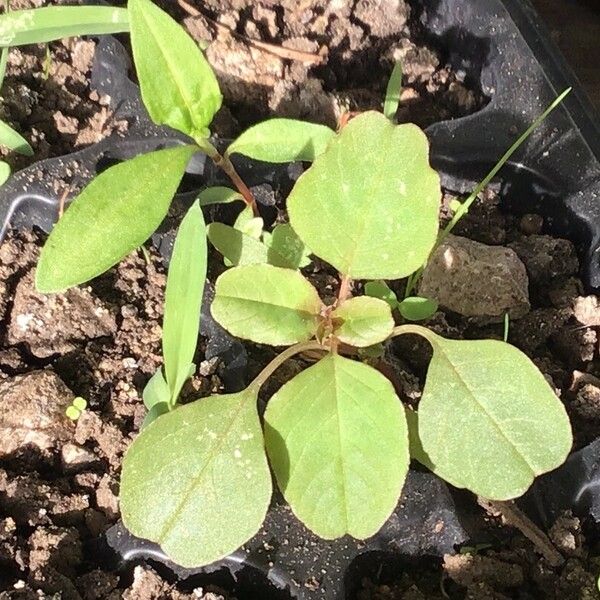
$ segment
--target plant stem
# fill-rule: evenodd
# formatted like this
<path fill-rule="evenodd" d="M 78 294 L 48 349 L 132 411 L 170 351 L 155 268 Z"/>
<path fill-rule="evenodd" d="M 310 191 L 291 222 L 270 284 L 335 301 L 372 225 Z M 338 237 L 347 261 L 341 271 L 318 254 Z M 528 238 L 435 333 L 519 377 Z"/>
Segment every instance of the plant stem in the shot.
<path fill-rule="evenodd" d="M 552 543 L 546 534 L 531 521 L 513 502 L 497 501 L 493 501 L 478 497 L 478 503 L 488 512 L 500 514 L 503 518 L 507 525 L 517 528 L 524 536 L 528 538 L 551 566 L 558 567 L 564 564 L 565 560 Z"/>
<path fill-rule="evenodd" d="M 260 216 L 258 210 L 255 198 L 250 190 L 237 172 L 233 164 L 227 155 L 221 155 L 215 147 L 205 138 L 196 137 L 195 140 L 197 144 L 213 161 L 220 168 L 227 174 L 242 196 L 246 204 L 251 207 L 255 217 Z"/>
<path fill-rule="evenodd" d="M 314 341 L 300 343 L 286 349 L 273 359 L 259 374 L 248 387 L 248 389 L 254 389 L 257 393 L 262 386 L 275 371 L 287 360 L 298 353 L 315 350 L 321 350 L 325 352 L 329 351 L 329 349 L 318 342 Z"/>
<path fill-rule="evenodd" d="M 543 113 L 536 118 L 533 122 L 509 148 L 479 184 L 475 188 L 463 203 L 459 207 L 450 221 L 439 235 L 432 252 L 439 247 L 464 215 L 466 214 L 473 203 L 481 192 L 490 182 L 511 157 L 518 148 L 526 141 L 533 132 L 565 98 L 571 91 L 572 88 L 567 88 L 549 105 Z M 409 295 L 423 272 L 425 266 L 421 266 L 413 275 L 407 285 L 405 295 Z"/>
<path fill-rule="evenodd" d="M 336 306 L 339 306 L 350 297 L 351 293 L 351 285 L 352 281 L 349 276 L 341 274 L 340 285 L 336 302 Z"/>
<path fill-rule="evenodd" d="M 392 332 L 388 339 L 402 335 L 407 334 L 416 334 L 426 339 L 431 343 L 435 343 L 436 334 L 424 327 L 419 325 L 413 324 L 404 324 L 395 327 Z"/>

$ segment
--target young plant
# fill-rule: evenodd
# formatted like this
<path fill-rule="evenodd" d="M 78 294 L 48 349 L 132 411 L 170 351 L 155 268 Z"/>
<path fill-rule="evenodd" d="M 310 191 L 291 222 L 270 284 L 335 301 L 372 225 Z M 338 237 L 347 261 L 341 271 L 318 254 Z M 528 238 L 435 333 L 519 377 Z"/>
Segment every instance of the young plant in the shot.
<path fill-rule="evenodd" d="M 449 482 L 489 499 L 502 500 L 520 496 L 537 476 L 563 463 L 572 443 L 566 411 L 534 364 L 516 348 L 496 340 L 468 341 L 447 340 L 418 324 L 395 324 L 389 300 L 366 296 L 351 297 L 352 280 L 391 280 L 409 278 L 407 288 L 414 287 L 423 264 L 444 234 L 438 231 L 440 179 L 429 165 L 427 138 L 417 126 L 393 123 L 401 77 L 399 67 L 389 87 L 385 115 L 370 111 L 350 120 L 337 134 L 328 127 L 277 118 L 248 129 L 221 155 L 209 140 L 211 120 L 222 103 L 217 81 L 198 47 L 169 16 L 147 0 L 130 0 L 127 9 L 133 52 L 144 102 L 152 119 L 190 136 L 190 144 L 152 152 L 112 167 L 85 188 L 53 230 L 43 250 L 37 272 L 38 289 L 56 292 L 99 275 L 148 239 L 165 216 L 192 153 L 203 150 L 229 175 L 238 192 L 225 188 L 205 190 L 181 224 L 169 273 L 163 339 L 164 368 L 150 380 L 143 397 L 150 411 L 147 424 L 124 456 L 120 500 L 124 523 L 134 534 L 157 542 L 174 561 L 187 567 L 211 563 L 235 550 L 259 530 L 273 494 L 269 462 L 279 486 L 294 513 L 315 533 L 329 540 L 347 534 L 363 539 L 377 532 L 398 503 L 411 456 Z M 211 310 L 215 319 L 234 335 L 263 345 L 288 346 L 243 392 L 202 399 L 175 409 L 182 384 L 189 375 L 197 337 L 200 301 L 206 268 L 205 239 L 200 204 L 241 199 L 249 206 L 233 228 L 212 223 L 208 234 L 233 266 L 219 277 Z M 421 335 L 434 350 L 418 412 L 405 409 L 391 384 L 381 372 L 354 359 L 361 350 L 406 333 Z M 302 160 L 314 163 L 298 180 L 287 201 L 290 223 L 265 235 L 254 198 L 229 159 L 235 153 L 270 162 Z M 322 358 L 285 384 L 269 401 L 262 426 L 257 409 L 258 394 L 266 379 L 288 358 L 308 350 L 322 352 Z M 308 250 L 341 273 L 337 301 L 326 306 L 313 286 L 298 270 L 307 261 Z M 468 200 L 457 212 L 468 210 Z"/>
<path fill-rule="evenodd" d="M 281 491 L 296 516 L 317 535 L 330 540 L 348 534 L 361 540 L 375 534 L 397 505 L 411 458 L 418 460 L 448 482 L 488 499 L 505 500 L 523 495 L 536 476 L 560 466 L 571 448 L 572 435 L 565 409 L 535 365 L 517 349 L 499 340 L 447 340 L 419 324 L 395 324 L 390 304 L 401 305 L 380 282 L 376 295 L 351 297 L 352 280 L 368 280 L 367 292 L 374 292 L 373 281 L 403 279 L 417 273 L 439 241 L 438 213 L 441 194 L 439 176 L 430 168 L 426 136 L 416 125 L 396 125 L 380 113 L 366 112 L 351 120 L 330 142 L 298 180 L 287 200 L 291 230 L 306 248 L 340 272 L 338 299 L 326 306 L 315 287 L 296 269 L 243 260 L 217 278 L 211 315 L 233 335 L 260 344 L 289 347 L 273 360 L 243 392 L 201 399 L 158 418 L 135 439 L 124 459 L 121 483 L 121 506 L 124 523 L 133 534 L 157 542 L 174 561 L 186 567 L 210 563 L 237 549 L 259 530 L 268 508 L 272 490 L 269 462 Z M 419 334 L 434 350 L 417 413 L 404 406 L 383 373 L 355 359 L 361 350 L 404 334 Z M 257 409 L 257 397 L 265 381 L 285 360 L 304 351 L 321 352 L 323 357 L 283 385 L 268 402 L 262 428 Z"/>
<path fill-rule="evenodd" d="M 199 203 L 195 201 L 182 221 L 175 240 L 169 266 L 165 295 L 162 342 L 164 365 L 150 379 L 143 392 L 143 400 L 148 412 L 144 424 L 146 426 L 159 416 L 175 408 L 182 388 L 186 380 L 194 374 L 196 366 L 193 362 L 199 331 L 202 299 L 207 268 L 207 249 L 204 218 Z"/>
<path fill-rule="evenodd" d="M 286 119 L 274 119 L 248 129 L 221 155 L 209 140 L 212 119 L 221 106 L 222 98 L 216 77 L 196 43 L 174 20 L 149 0 L 130 0 L 127 9 L 132 48 L 143 101 L 153 121 L 180 131 L 190 137 L 190 143 L 141 155 L 112 167 L 98 176 L 83 190 L 53 229 L 41 253 L 36 276 L 36 288 L 43 292 L 56 292 L 87 281 L 107 270 L 148 239 L 164 219 L 190 159 L 195 152 L 204 152 L 226 172 L 239 192 L 223 187 L 207 194 L 206 203 L 243 199 L 255 218 L 259 216 L 255 200 L 233 166 L 230 156 L 239 153 L 262 161 L 285 162 L 296 160 L 311 161 L 324 150 L 335 131 L 324 126 Z"/>

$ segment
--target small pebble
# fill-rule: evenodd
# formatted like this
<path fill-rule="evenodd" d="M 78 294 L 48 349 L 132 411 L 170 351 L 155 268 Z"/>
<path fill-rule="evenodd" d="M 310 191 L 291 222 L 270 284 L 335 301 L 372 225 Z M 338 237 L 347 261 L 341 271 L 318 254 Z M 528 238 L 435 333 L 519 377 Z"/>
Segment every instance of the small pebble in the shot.
<path fill-rule="evenodd" d="M 541 233 L 544 224 L 543 217 L 537 214 L 526 214 L 522 216 L 519 225 L 520 229 L 524 234 L 529 235 L 537 234 Z"/>

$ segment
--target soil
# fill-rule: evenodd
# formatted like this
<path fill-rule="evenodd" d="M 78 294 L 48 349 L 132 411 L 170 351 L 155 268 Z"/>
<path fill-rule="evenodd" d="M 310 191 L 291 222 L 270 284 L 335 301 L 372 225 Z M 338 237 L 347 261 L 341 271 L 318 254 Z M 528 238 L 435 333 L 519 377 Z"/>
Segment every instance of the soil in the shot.
<path fill-rule="evenodd" d="M 122 133 L 128 129 L 127 121 L 116 120 L 109 106 L 110 98 L 91 89 L 89 81 L 96 45 L 92 39 L 68 39 L 43 45 L 22 46 L 10 49 L 0 104 L 0 118 L 18 131 L 30 144 L 34 152 L 33 158 L 0 149 L 0 156 L 10 164 L 13 170 L 21 169 L 35 161 L 50 157 L 61 156 L 97 142 L 115 132 Z M 67 2 L 45 2 L 41 0 L 11 0 L 11 9 L 17 10 Z"/>
<path fill-rule="evenodd" d="M 145 412 L 140 395 L 145 384 L 161 363 L 160 337 L 165 274 L 163 261 L 154 251 L 134 253 L 92 284 L 47 299 L 33 290 L 33 274 L 43 235 L 34 231 L 12 231 L 0 247 L 0 600 L 48 598 L 71 600 L 234 600 L 227 592 L 208 586 L 189 591 L 147 565 L 116 567 L 101 544 L 104 531 L 119 519 L 118 478 L 123 454 L 139 430 Z M 405 59 L 404 91 L 398 118 L 426 125 L 439 119 L 462 116 L 486 103 L 474 84 L 447 68 L 443 54 L 427 45 L 418 25 L 418 10 L 399 0 L 357 0 L 349 10 L 347 3 L 205 0 L 200 17 L 184 17 L 195 38 L 211 41 L 206 53 L 220 75 L 228 108 L 221 112 L 218 131 L 227 136 L 268 114 L 292 116 L 335 125 L 342 111 L 378 108 L 394 59 Z M 530 280 L 530 313 L 510 323 L 509 340 L 529 354 L 558 392 L 572 419 L 577 448 L 600 435 L 600 367 L 597 338 L 600 322 L 599 298 L 584 294 L 572 243 L 545 235 L 541 215 L 505 215 L 493 186 L 486 190 L 454 232 L 481 242 L 513 248 L 525 264 Z M 598 598 L 596 548 L 586 540 L 581 521 L 565 513 L 548 532 L 552 541 L 568 560 L 562 568 L 550 567 L 518 531 L 507 528 L 498 516 L 488 515 L 486 528 L 495 545 L 462 549 L 462 553 L 406 571 L 384 585 L 365 578 L 355 600 L 381 600 L 541 598 L 567 600 Z M 94 42 L 80 41 L 51 44 L 49 79 L 42 77 L 45 51 L 36 47 L 12 51 L 1 113 L 31 141 L 38 158 L 63 154 L 127 126 L 113 121 L 106 101 L 89 89 L 88 78 Z M 426 346 L 406 335 L 389 347 L 387 368 L 404 402 L 418 404 L 429 354 Z M 205 360 L 205 341 L 201 338 L 195 359 L 200 368 L 183 391 L 183 402 L 224 390 L 224 364 L 217 359 Z M 454 313 L 439 312 L 429 322 L 434 331 L 453 338 L 503 338 L 504 324 L 484 325 Z M 248 38 L 319 55 L 325 47 L 330 59 L 319 66 L 281 58 L 248 44 Z M 306 271 L 326 298 L 334 289 L 331 274 L 318 260 Z M 249 375 L 269 360 L 265 349 L 249 346 Z M 75 422 L 66 419 L 65 410 L 80 395 L 89 405 Z M 271 392 L 302 365 L 296 360 L 273 382 Z M 13 166 L 25 166 L 27 160 L 10 155 Z M 185 14 L 171 2 L 167 7 L 180 18 Z M 213 254 L 213 270 L 220 269 L 221 259 Z M 448 208 L 453 194 L 446 193 L 443 206 Z M 24 0 L 26 6 L 42 4 L 41 0 Z M 441 220 L 449 218 L 449 209 L 443 208 Z"/>
<path fill-rule="evenodd" d="M 194 39 L 207 45 L 206 56 L 218 75 L 226 107 L 218 120 L 216 130 L 225 136 L 230 136 L 246 126 L 273 115 L 305 119 L 335 127 L 343 111 L 380 110 L 388 79 L 395 62 L 401 60 L 404 68 L 403 85 L 398 120 L 415 122 L 423 127 L 437 121 L 463 116 L 479 110 L 487 101 L 478 88 L 478 83 L 448 67 L 442 51 L 434 47 L 421 30 L 418 17 L 421 11 L 404 0 L 359 0 L 355 2 L 320 0 L 287 1 L 217 0 L 190 1 L 191 9 L 183 10 L 174 2 L 162 1 L 163 7 L 183 22 Z M 313 62 L 284 58 L 273 53 L 282 49 L 298 50 L 313 57 Z M 256 47 L 255 40 L 271 45 L 271 51 Z"/>

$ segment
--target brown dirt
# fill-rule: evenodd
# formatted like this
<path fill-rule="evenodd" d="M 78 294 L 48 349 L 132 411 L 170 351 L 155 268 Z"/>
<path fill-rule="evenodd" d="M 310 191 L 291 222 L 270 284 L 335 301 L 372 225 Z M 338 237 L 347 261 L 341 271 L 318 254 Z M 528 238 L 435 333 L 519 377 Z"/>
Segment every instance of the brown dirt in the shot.
<path fill-rule="evenodd" d="M 160 328 L 165 277 L 162 262 L 152 251 L 149 263 L 137 252 L 89 286 L 44 300 L 31 287 L 41 238 L 28 231 L 11 234 L 0 247 L 0 591 L 0 600 L 39 598 L 37 591 L 69 600 L 193 600 L 232 599 L 217 590 L 181 591 L 147 566 L 119 573 L 99 558 L 95 544 L 104 531 L 118 519 L 118 478 L 122 455 L 138 431 L 145 412 L 140 392 L 160 363 Z M 422 43 L 414 14 L 402 0 L 359 0 L 351 5 L 314 0 L 253 3 L 245 0 L 208 0 L 202 4 L 204 18 L 186 18 L 186 24 L 197 39 L 211 40 L 207 55 L 219 73 L 228 106 L 220 117 L 219 132 L 228 136 L 269 113 L 304 118 L 334 125 L 343 109 L 379 108 L 393 59 L 405 58 L 404 94 L 399 118 L 425 124 L 474 111 L 485 101 L 446 67 L 442 55 Z M 527 352 L 557 389 L 572 418 L 578 448 L 600 434 L 600 366 L 596 339 L 600 323 L 597 298 L 583 295 L 575 252 L 570 242 L 542 236 L 543 220 L 538 214 L 519 219 L 503 214 L 493 188 L 488 189 L 455 231 L 487 244 L 509 245 L 523 258 L 531 278 L 531 313 L 511 323 L 509 340 Z M 594 578 L 599 569 L 575 519 L 565 514 L 549 532 L 555 545 L 568 559 L 563 569 L 551 569 L 519 533 L 512 531 L 508 539 L 502 525 L 490 518 L 489 528 L 503 531 L 505 541 L 492 548 L 471 551 L 405 574 L 387 586 L 365 581 L 357 600 L 435 600 L 447 597 L 477 600 L 530 597 L 563 600 L 597 598 Z M 58 155 L 92 142 L 123 126 L 113 122 L 105 101 L 90 91 L 87 79 L 94 42 L 51 43 L 51 65 L 47 81 L 42 77 L 45 52 L 36 48 L 13 51 L 0 112 L 33 143 L 37 158 Z M 393 346 L 406 360 L 387 358 L 385 365 L 405 402 L 417 404 L 429 351 L 408 336 Z M 502 337 L 503 325 L 482 326 L 455 314 L 438 313 L 431 321 L 432 329 L 450 337 Z M 184 398 L 191 399 L 222 390 L 218 362 L 203 361 L 202 340 L 196 358 L 199 374 L 185 387 Z M 312 53 L 327 49 L 328 60 L 318 67 L 281 59 L 247 45 L 247 37 Z M 329 271 L 317 262 L 310 275 L 326 296 L 334 291 Z M 77 394 L 89 402 L 76 424 L 66 420 L 64 410 Z M 253 368 L 266 361 L 263 351 L 252 348 Z M 244 38 L 214 28 L 207 17 L 218 21 Z M 26 164 L 25 159 L 9 156 L 15 167 Z M 42 0 L 22 0 L 22 6 L 43 4 Z M 298 365 L 291 362 L 286 376 L 290 377 Z M 171 2 L 167 7 L 182 16 Z"/>
<path fill-rule="evenodd" d="M 424 126 L 440 120 L 466 115 L 481 108 L 485 100 L 475 87 L 465 81 L 446 65 L 442 55 L 423 41 L 415 10 L 404 0 L 360 0 L 351 3 L 320 0 L 289 1 L 213 0 L 199 2 L 189 1 L 201 15 L 193 16 L 176 7 L 174 2 L 162 2 L 163 6 L 183 21 L 194 38 L 208 44 L 206 56 L 218 75 L 227 106 L 216 130 L 229 136 L 238 129 L 271 115 L 300 118 L 335 126 L 342 112 L 381 108 L 388 77 L 395 61 L 402 60 L 404 68 L 403 89 L 398 117 L 401 122 L 410 120 Z M 278 47 L 299 50 L 322 58 L 320 64 L 311 64 L 278 56 L 253 45 L 252 39 Z"/>
<path fill-rule="evenodd" d="M 16 129 L 30 144 L 34 151 L 34 157 L 26 157 L 0 149 L 0 156 L 8 162 L 14 170 L 20 169 L 37 160 L 66 154 L 99 141 L 114 132 L 124 132 L 127 128 L 126 121 L 116 121 L 109 106 L 110 98 L 99 94 L 90 87 L 89 80 L 96 44 L 93 40 L 69 39 L 44 45 L 19 47 L 10 50 L 0 105 L 0 118 Z M 46 2 L 42 0 L 20 0 L 11 2 L 12 9 L 33 8 L 51 4 L 68 4 L 69 2 Z"/>
<path fill-rule="evenodd" d="M 148 568 L 136 570 L 131 584 L 112 571 L 99 569 L 90 543 L 118 519 L 118 473 L 122 456 L 145 415 L 140 395 L 144 384 L 160 363 L 160 323 L 165 279 L 161 262 L 153 253 L 151 263 L 146 263 L 142 255 L 132 255 L 90 287 L 58 295 L 44 303 L 33 290 L 32 269 L 38 254 L 39 237 L 29 232 L 9 236 L 0 249 L 0 278 L 3 283 L 0 364 L 0 577 L 0 599 L 24 597 L 25 592 L 40 589 L 47 594 L 62 592 L 65 599 L 122 598 L 133 600 L 161 599 L 188 600 L 200 598 L 218 600 L 222 595 L 192 595 L 179 592 Z M 187 395 L 205 395 L 220 386 L 217 378 L 198 377 L 188 384 Z M 77 393 L 90 403 L 75 424 L 66 418 L 65 410 Z M 21 339 L 14 340 L 15 326 L 26 321 L 34 324 Z"/>

